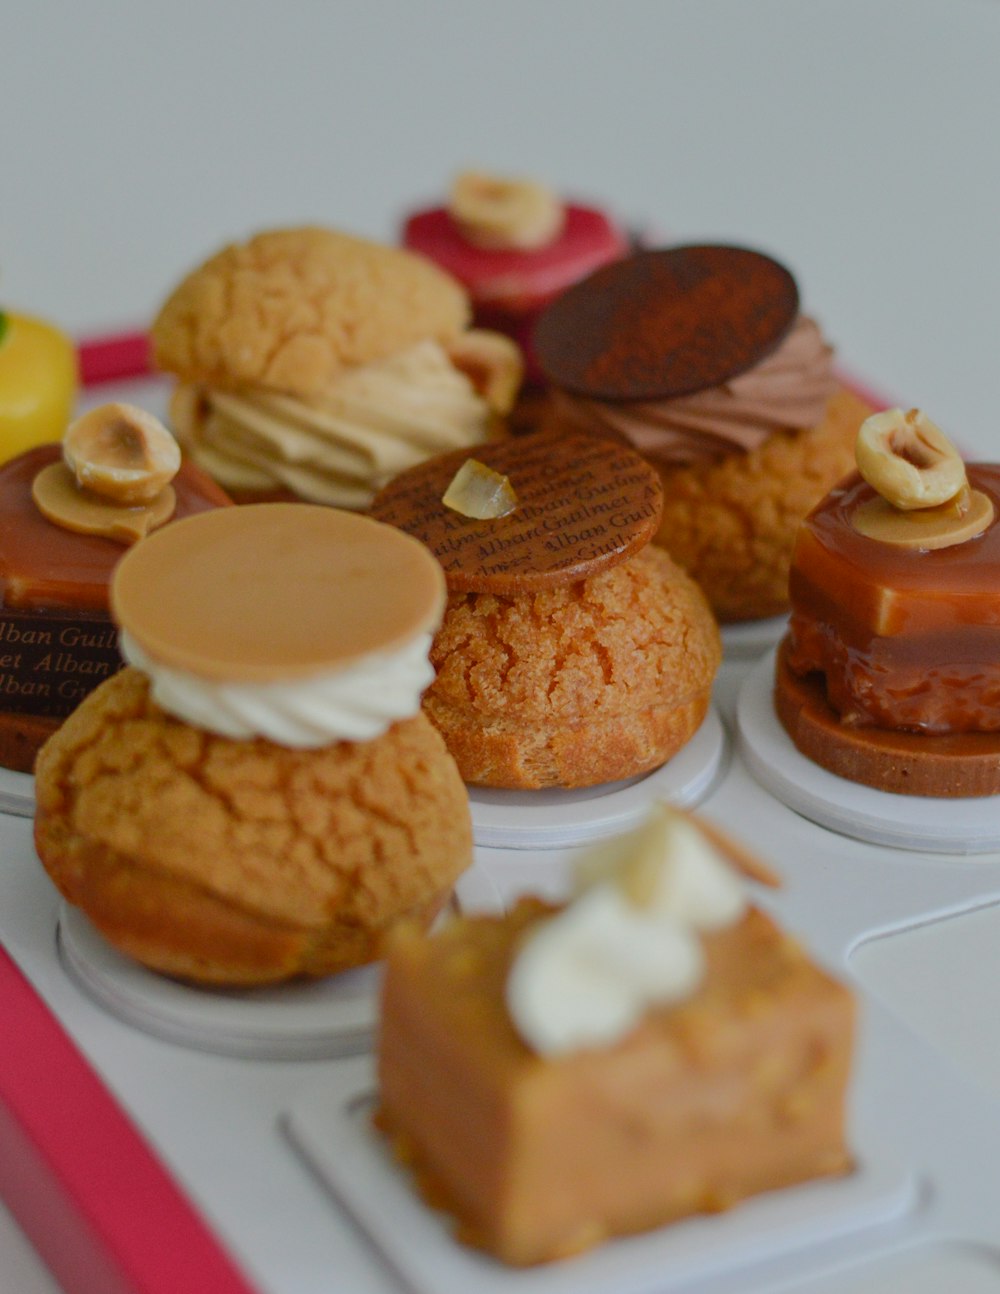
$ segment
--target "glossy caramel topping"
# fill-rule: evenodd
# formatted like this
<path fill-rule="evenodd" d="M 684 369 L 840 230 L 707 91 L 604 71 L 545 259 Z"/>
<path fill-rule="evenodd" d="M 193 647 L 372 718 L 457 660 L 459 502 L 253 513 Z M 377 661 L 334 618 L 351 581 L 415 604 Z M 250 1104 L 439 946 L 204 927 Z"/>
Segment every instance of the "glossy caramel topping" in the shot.
<path fill-rule="evenodd" d="M 820 596 L 838 609 L 838 615 L 862 632 L 885 636 L 976 624 L 1000 626 L 1000 527 L 995 520 L 980 536 L 959 545 L 931 551 L 892 546 L 858 533 L 853 524 L 854 513 L 876 497 L 875 490 L 855 476 L 833 490 L 805 521 L 799 533 L 793 558 L 793 606 L 798 608 L 804 598 Z M 1000 465 L 969 464 L 969 484 L 1000 508 Z"/>
<path fill-rule="evenodd" d="M 931 550 L 897 547 L 859 534 L 853 523 L 859 508 L 868 507 L 876 496 L 871 487 L 855 478 L 832 492 L 803 525 L 794 551 L 790 582 L 792 613 L 787 656 L 788 667 L 800 677 L 817 671 L 824 676 L 826 696 L 842 723 L 932 734 L 1000 731 L 1000 526 L 994 521 L 980 536 L 954 546 Z M 970 484 L 996 506 L 1000 498 L 1000 465 L 969 465 Z"/>
<path fill-rule="evenodd" d="M 47 521 L 32 501 L 32 482 L 42 469 L 61 460 L 61 445 L 54 443 L 28 451 L 0 467 L 0 598 L 5 607 L 28 609 L 59 607 L 108 611 L 108 585 L 112 569 L 123 554 L 122 545 L 104 537 L 74 533 Z M 177 496 L 176 519 L 232 504 L 230 498 L 208 476 L 190 463 L 184 463 L 172 484 Z"/>

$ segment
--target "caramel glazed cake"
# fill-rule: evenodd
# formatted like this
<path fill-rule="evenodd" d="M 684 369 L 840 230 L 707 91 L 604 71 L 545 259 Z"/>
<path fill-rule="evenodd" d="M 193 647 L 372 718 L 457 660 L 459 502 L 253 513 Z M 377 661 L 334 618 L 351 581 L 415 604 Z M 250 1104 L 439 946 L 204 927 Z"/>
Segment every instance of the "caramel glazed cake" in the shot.
<path fill-rule="evenodd" d="M 960 798 L 1000 795 L 1000 524 L 1000 467 L 994 464 L 965 464 L 940 429 L 918 410 L 891 409 L 867 419 L 858 435 L 857 456 L 860 473 L 839 484 L 805 521 L 797 539 L 791 574 L 792 617 L 778 659 L 775 695 L 776 712 L 799 750 L 820 766 L 847 779 L 899 794 Z"/>

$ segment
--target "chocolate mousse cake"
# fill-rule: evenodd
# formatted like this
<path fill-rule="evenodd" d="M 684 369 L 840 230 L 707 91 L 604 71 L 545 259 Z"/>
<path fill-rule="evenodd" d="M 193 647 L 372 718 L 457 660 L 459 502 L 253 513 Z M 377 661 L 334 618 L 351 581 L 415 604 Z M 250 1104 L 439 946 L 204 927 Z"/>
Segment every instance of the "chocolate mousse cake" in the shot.
<path fill-rule="evenodd" d="M 545 310 L 535 330 L 535 351 L 552 393 L 544 426 L 618 439 L 632 445 L 656 467 L 664 486 L 664 508 L 656 541 L 700 584 L 722 622 L 767 617 L 788 609 L 787 578 L 795 531 L 806 514 L 853 466 L 853 437 L 872 408 L 842 385 L 832 369 L 832 350 L 814 320 L 801 312 L 797 285 L 791 273 L 772 258 L 742 247 L 692 245 L 638 253 L 599 270 L 569 290 Z"/>

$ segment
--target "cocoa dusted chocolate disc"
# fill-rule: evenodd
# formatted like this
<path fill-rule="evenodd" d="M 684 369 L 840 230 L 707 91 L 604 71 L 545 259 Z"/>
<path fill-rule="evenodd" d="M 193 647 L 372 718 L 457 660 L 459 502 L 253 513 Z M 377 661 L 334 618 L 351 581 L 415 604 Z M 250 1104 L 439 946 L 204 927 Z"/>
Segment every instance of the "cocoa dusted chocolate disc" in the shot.
<path fill-rule="evenodd" d="M 602 268 L 561 295 L 541 316 L 534 332 L 534 351 L 547 380 L 556 386 L 583 397 L 613 401 L 664 400 L 713 387 L 753 367 L 777 348 L 790 330 L 799 312 L 798 288 L 790 272 L 770 257 L 749 249 L 718 245 L 697 245 L 642 252 Z"/>
<path fill-rule="evenodd" d="M 445 591 L 441 570 L 426 548 L 405 534 L 360 515 L 318 505 L 273 503 L 214 510 L 159 529 L 129 550 L 116 567 L 111 586 L 111 609 L 116 620 L 158 664 L 229 683 L 287 682 L 348 665 L 374 653 L 389 652 L 438 627 L 444 607 Z"/>
<path fill-rule="evenodd" d="M 650 542 L 657 529 L 662 506 L 662 490 L 657 473 L 637 453 L 614 442 L 581 435 L 540 433 L 464 449 L 425 461 L 394 479 L 376 498 L 370 511 L 374 517 L 408 532 L 428 546 L 444 567 L 449 591 L 511 595 L 574 582 L 620 563 Z M 509 478 L 518 502 L 506 517 L 476 521 L 446 506 L 442 500 L 458 469 L 469 457 Z"/>

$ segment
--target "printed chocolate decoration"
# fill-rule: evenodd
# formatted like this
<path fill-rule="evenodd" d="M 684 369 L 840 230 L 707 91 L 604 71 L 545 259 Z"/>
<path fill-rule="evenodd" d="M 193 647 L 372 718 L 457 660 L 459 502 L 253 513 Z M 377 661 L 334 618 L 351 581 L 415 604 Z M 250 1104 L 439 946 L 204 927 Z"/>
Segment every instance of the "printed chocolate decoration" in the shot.
<path fill-rule="evenodd" d="M 117 648 L 117 632 L 105 615 L 71 615 L 40 611 L 19 611 L 0 607 L 0 701 L 5 712 L 63 718 L 73 710 L 90 690 L 121 668 L 123 663 Z"/>
<path fill-rule="evenodd" d="M 395 478 L 373 501 L 372 515 L 413 535 L 428 546 L 444 568 L 450 592 L 489 592 L 508 595 L 571 583 L 618 564 L 647 544 L 656 531 L 663 501 L 657 473 L 635 451 L 614 442 L 585 436 L 543 433 L 461 450 L 429 460 Z M 442 503 L 459 467 L 471 456 L 509 478 L 518 504 L 508 515 L 484 521 L 464 516 Z"/>
<path fill-rule="evenodd" d="M 797 284 L 787 269 L 763 254 L 745 248 L 705 245 L 641 252 L 599 270 L 561 296 L 541 316 L 534 335 L 535 352 L 546 378 L 557 387 L 594 399 L 630 401 L 675 398 L 716 385 L 747 370 L 776 349 L 791 328 L 799 309 Z"/>

